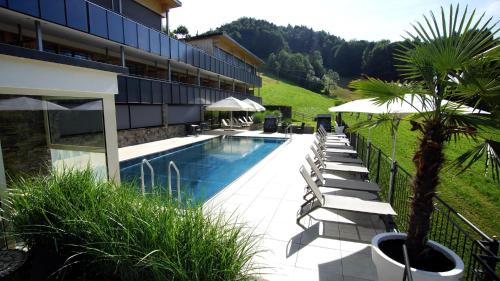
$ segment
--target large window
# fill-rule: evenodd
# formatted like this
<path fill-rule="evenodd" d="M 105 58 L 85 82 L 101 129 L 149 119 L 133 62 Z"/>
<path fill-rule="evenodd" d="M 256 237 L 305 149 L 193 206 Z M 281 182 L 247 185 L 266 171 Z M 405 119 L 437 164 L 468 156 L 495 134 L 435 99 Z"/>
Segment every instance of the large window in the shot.
<path fill-rule="evenodd" d="M 32 174 L 45 173 L 50 169 L 58 170 L 65 169 L 81 169 L 90 167 L 98 177 L 103 179 L 107 179 L 106 146 L 105 141 L 102 99 L 76 99 L 45 97 L 0 95 L 0 139 L 3 161 L 7 178 L 14 177 L 19 174 Z"/>

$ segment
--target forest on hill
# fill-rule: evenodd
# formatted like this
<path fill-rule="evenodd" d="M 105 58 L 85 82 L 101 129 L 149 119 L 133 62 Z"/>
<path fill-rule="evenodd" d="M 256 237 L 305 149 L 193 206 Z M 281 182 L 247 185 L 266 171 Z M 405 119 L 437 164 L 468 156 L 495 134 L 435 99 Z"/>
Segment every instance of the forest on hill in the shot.
<path fill-rule="evenodd" d="M 316 31 L 304 26 L 278 26 L 267 21 L 250 18 L 241 18 L 235 21 L 223 25 L 216 29 L 217 32 L 222 31 L 226 33 L 255 54 L 267 62 L 263 70 L 296 83 L 315 92 L 328 94 L 331 87 L 335 87 L 340 77 L 354 78 L 366 75 L 380 78 L 386 80 L 397 80 L 398 76 L 394 64 L 393 55 L 399 43 L 386 41 L 373 42 L 364 40 L 354 40 L 348 41 L 324 31 Z"/>

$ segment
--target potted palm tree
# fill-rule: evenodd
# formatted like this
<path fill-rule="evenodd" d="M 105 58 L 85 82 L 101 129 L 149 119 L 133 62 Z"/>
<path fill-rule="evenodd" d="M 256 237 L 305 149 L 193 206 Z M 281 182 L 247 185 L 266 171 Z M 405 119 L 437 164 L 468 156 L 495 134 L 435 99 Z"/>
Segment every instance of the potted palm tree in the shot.
<path fill-rule="evenodd" d="M 480 104 L 487 104 L 492 108 L 498 108 L 499 98 L 499 64 L 500 50 L 496 36 L 498 29 L 492 19 L 483 21 L 484 15 L 477 19 L 474 12 L 460 11 L 459 6 L 450 6 L 448 13 L 441 7 L 440 21 L 431 11 L 430 17 L 424 16 L 424 22 L 413 25 L 414 33 L 407 32 L 409 36 L 395 56 L 400 65 L 396 65 L 404 80 L 396 82 L 387 82 L 374 78 L 370 78 L 353 81 L 350 85 L 357 92 L 376 99 L 378 103 L 405 102 L 404 95 L 410 93 L 433 109 L 421 110 L 409 118 L 413 130 L 419 132 L 419 144 L 413 159 L 416 169 L 412 184 L 413 194 L 411 201 L 411 212 L 407 234 L 386 233 L 377 235 L 372 241 L 372 257 L 377 269 L 378 279 L 386 281 L 401 280 L 404 266 L 402 251 L 402 244 L 406 245 L 413 274 L 413 280 L 460 280 L 463 269 L 463 263 L 457 255 L 445 247 L 426 238 L 431 226 L 430 220 L 434 207 L 433 199 L 436 193 L 439 180 L 439 175 L 445 160 L 443 150 L 447 142 L 453 139 L 465 136 L 477 139 L 481 135 L 483 126 L 489 121 L 499 120 L 497 115 L 465 114 L 462 109 L 464 105 L 476 107 Z M 479 145 L 454 162 L 458 165 L 466 163 L 465 168 L 470 166 L 470 162 L 481 158 Z M 498 169 L 498 159 L 494 159 L 494 167 Z"/>

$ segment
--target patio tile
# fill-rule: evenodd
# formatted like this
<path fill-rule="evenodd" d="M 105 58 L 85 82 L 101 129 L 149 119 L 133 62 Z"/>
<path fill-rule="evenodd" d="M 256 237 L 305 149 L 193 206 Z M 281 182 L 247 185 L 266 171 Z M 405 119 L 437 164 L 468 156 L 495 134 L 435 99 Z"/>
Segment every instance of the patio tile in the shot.
<path fill-rule="evenodd" d="M 303 199 L 305 183 L 298 171 L 301 164 L 307 166 L 304 158 L 314 137 L 310 135 L 302 135 L 283 145 L 248 171 L 212 200 L 229 211 L 234 211 L 247 223 L 248 231 L 261 236 L 261 248 L 267 250 L 254 259 L 263 267 L 256 270 L 257 280 L 305 280 L 376 281 L 375 270 L 371 260 L 371 238 L 378 233 L 386 231 L 380 217 L 349 212 L 318 209 L 300 220 L 300 225 L 296 225 L 296 216 Z M 245 134 L 254 135 L 259 133 L 246 132 Z M 336 174 L 331 177 L 343 177 Z M 213 201 L 206 204 L 213 205 Z"/>
<path fill-rule="evenodd" d="M 342 273 L 341 254 L 340 250 L 312 246 L 300 247 L 297 259 L 296 266 L 302 268 L 319 270 L 321 267 L 321 271 L 325 271 L 340 275 Z"/>
<path fill-rule="evenodd" d="M 300 268 L 296 268 L 294 272 L 293 273 L 293 279 L 290 279 L 296 281 L 312 280 L 331 281 L 343 281 L 343 276 L 340 274 L 335 273 L 328 270 L 313 270 Z"/>
<path fill-rule="evenodd" d="M 299 245 L 294 243 L 265 238 L 261 242 L 258 248 L 262 251 L 258 254 L 255 260 L 256 264 L 265 266 L 268 268 L 273 268 L 285 265 L 290 266 L 294 266 L 298 255 Z"/>
<path fill-rule="evenodd" d="M 371 255 L 367 254 L 366 255 L 366 251 L 352 252 L 346 252 L 342 251 L 342 268 L 344 276 L 348 276 L 370 280 L 375 278 L 376 274 L 375 266 L 373 264 Z"/>
<path fill-rule="evenodd" d="M 313 246 L 340 250 L 340 242 L 337 237 L 330 237 L 327 235 L 325 233 L 323 224 L 318 222 L 306 230 L 302 233 L 300 245 L 305 246 Z"/>
<path fill-rule="evenodd" d="M 298 244 L 301 240 L 302 235 L 304 231 L 303 229 L 294 223 L 284 222 L 278 222 L 272 221 L 267 229 L 267 233 L 266 237 L 287 242 L 292 241 Z"/>

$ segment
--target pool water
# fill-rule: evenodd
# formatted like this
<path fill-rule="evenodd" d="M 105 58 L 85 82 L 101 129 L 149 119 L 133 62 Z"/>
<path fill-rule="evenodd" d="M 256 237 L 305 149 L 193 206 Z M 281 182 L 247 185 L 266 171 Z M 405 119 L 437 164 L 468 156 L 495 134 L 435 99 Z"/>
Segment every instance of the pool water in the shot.
<path fill-rule="evenodd" d="M 170 161 L 174 161 L 180 171 L 181 178 L 180 183 L 182 197 L 204 202 L 228 185 L 273 151 L 283 143 L 285 139 L 242 137 L 233 137 L 220 137 L 178 148 L 126 161 L 120 163 L 120 174 L 123 181 L 134 181 L 140 184 L 141 166 L 142 159 L 148 159 L 154 170 L 155 179 L 154 186 L 164 191 L 168 191 L 168 165 Z M 146 191 L 151 191 L 150 171 L 145 165 L 144 170 Z M 176 197 L 176 177 L 175 172 L 172 168 L 172 183 L 173 193 Z"/>

